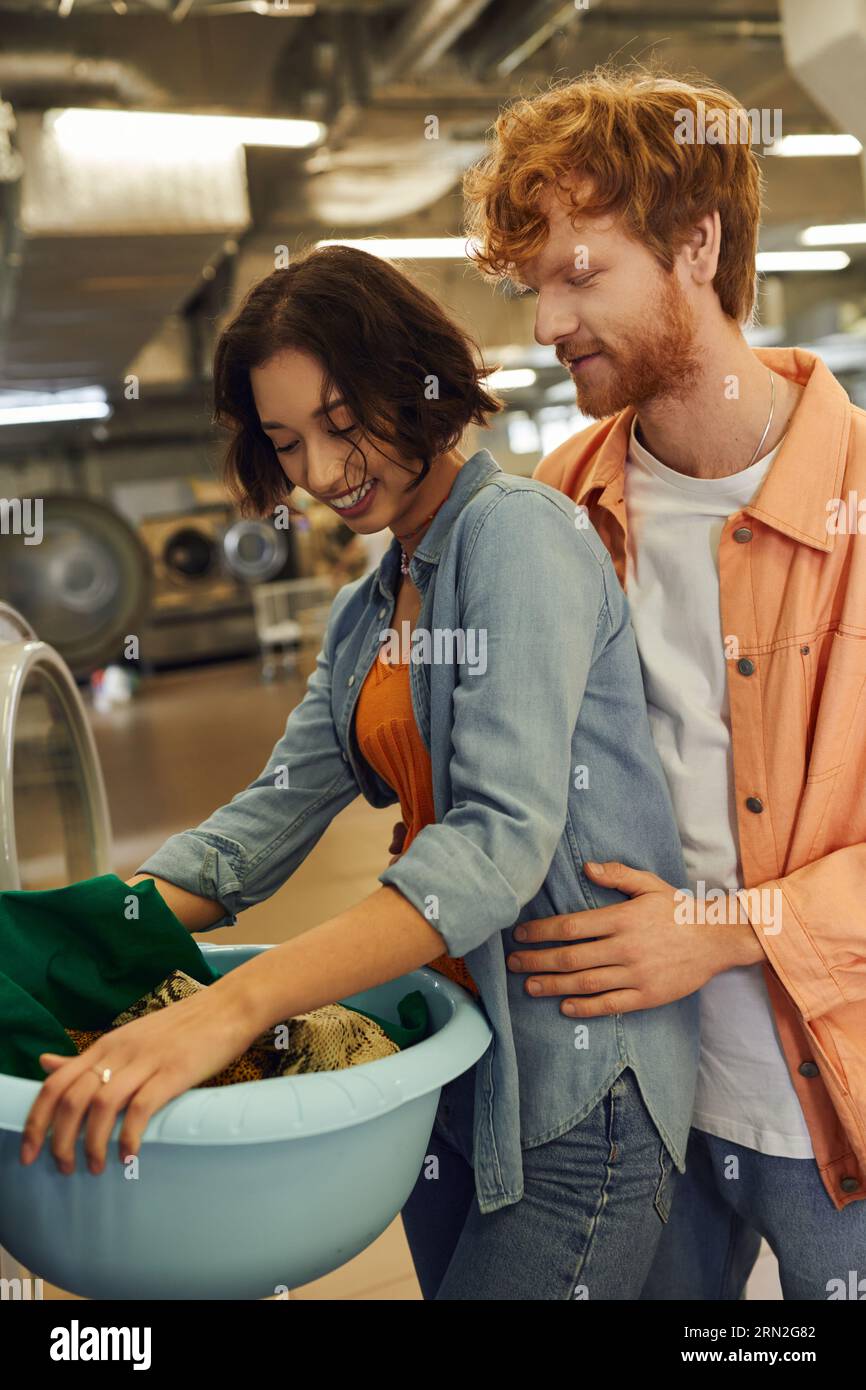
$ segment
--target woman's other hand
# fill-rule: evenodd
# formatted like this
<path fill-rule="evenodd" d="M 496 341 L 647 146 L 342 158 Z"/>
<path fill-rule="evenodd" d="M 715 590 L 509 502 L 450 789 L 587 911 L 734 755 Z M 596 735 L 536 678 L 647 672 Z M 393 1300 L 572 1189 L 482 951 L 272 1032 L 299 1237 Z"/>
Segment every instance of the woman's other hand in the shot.
<path fill-rule="evenodd" d="M 389 866 L 395 862 L 402 852 L 407 829 L 408 828 L 402 820 L 393 827 L 392 840 L 388 852 L 393 856 L 389 861 Z"/>

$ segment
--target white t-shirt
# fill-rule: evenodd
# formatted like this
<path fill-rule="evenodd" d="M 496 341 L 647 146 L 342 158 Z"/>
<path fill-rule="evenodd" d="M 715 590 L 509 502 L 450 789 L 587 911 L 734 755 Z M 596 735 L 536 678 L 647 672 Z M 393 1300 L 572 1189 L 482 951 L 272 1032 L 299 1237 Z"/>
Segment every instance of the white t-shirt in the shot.
<path fill-rule="evenodd" d="M 624 492 L 628 520 L 627 593 L 642 666 L 652 732 L 667 779 L 682 840 L 690 889 L 697 893 L 699 879 L 709 888 L 733 890 L 743 887 L 733 789 L 733 766 L 725 655 L 720 615 L 718 549 L 725 518 L 752 501 L 780 446 L 741 472 L 719 479 L 692 478 L 661 464 L 640 442 L 632 425 Z M 804 1158 L 813 1156 L 812 1143 L 780 1044 L 761 964 L 727 970 L 713 977 L 700 991 L 701 1050 L 694 1124 L 699 1129 L 769 1155 Z"/>

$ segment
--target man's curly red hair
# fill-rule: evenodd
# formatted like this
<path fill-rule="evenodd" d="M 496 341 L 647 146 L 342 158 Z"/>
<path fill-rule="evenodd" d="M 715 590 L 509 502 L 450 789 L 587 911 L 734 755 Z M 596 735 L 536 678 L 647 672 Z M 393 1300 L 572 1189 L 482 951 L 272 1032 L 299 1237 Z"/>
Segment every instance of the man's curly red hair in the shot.
<path fill-rule="evenodd" d="M 604 65 L 577 79 L 555 84 L 539 95 L 517 99 L 498 115 L 492 150 L 465 174 L 466 233 L 478 243 L 471 256 L 483 273 L 503 279 L 541 251 L 548 236 L 548 222 L 538 203 L 552 189 L 579 215 L 621 215 L 626 230 L 651 251 L 668 272 L 693 225 L 707 213 L 719 210 L 722 232 L 719 264 L 713 283 L 724 312 L 742 325 L 751 318 L 756 294 L 756 257 L 763 188 L 759 159 L 747 139 L 721 143 L 678 143 L 674 133 L 688 110 L 697 124 L 700 111 L 719 111 L 742 128 L 745 112 L 730 93 L 705 78 L 696 83 L 642 68 L 620 70 Z M 579 192 L 567 182 L 577 177 Z"/>

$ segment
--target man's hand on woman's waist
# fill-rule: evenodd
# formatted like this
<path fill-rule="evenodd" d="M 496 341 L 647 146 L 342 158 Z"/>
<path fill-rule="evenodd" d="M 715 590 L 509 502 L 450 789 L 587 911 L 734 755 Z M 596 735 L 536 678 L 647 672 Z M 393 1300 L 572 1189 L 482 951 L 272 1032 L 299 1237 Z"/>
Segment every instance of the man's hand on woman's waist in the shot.
<path fill-rule="evenodd" d="M 572 941 L 576 944 L 513 952 L 507 956 L 508 969 L 533 975 L 525 984 L 528 992 L 539 997 L 563 995 L 562 1012 L 576 1017 L 593 1017 L 657 1007 L 693 993 L 715 975 L 736 966 L 759 963 L 767 959 L 751 923 L 741 921 L 719 925 L 682 923 L 681 892 L 654 874 L 617 863 L 585 864 L 584 871 L 593 881 L 630 895 L 628 901 L 560 916 L 529 921 L 514 929 L 514 937 L 529 942 Z"/>

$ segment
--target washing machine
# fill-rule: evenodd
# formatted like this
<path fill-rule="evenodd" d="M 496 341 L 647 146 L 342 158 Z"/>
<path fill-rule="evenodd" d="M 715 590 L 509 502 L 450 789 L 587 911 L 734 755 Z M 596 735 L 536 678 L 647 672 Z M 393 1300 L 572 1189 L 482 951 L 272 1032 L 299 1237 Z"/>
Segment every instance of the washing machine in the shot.
<path fill-rule="evenodd" d="M 296 577 L 296 566 L 293 535 L 276 529 L 269 521 L 239 520 L 230 504 L 215 503 L 175 512 L 143 516 L 138 524 L 138 535 L 151 560 L 153 586 L 150 611 L 142 632 L 142 654 L 153 667 L 219 656 L 248 655 L 258 651 L 249 586 L 277 579 Z"/>
<path fill-rule="evenodd" d="M 42 641 L 27 620 L 13 607 L 0 601 L 0 735 L 3 749 L 0 765 L 0 890 L 46 890 L 110 872 L 111 832 L 107 799 L 101 768 L 83 700 L 68 665 L 53 647 Z M 26 1277 L 26 1272 L 0 1248 L 0 1278 Z"/>
<path fill-rule="evenodd" d="M 127 634 L 137 634 L 149 605 L 150 573 L 149 558 L 134 529 L 114 509 L 98 499 L 79 494 L 51 494 L 43 499 L 44 533 L 39 544 L 30 544 L 22 535 L 5 536 L 0 551 L 0 600 L 10 605 L 37 630 L 42 640 L 59 653 L 78 679 L 86 680 L 93 670 L 121 657 Z"/>

